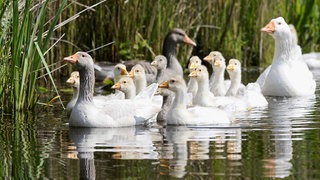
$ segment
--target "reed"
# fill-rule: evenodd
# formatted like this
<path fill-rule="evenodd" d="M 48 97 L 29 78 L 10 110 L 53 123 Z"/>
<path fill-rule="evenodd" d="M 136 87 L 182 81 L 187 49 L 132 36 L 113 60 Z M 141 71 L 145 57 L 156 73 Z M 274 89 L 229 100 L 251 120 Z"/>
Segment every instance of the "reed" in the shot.
<path fill-rule="evenodd" d="M 198 43 L 198 47 L 193 49 L 188 46 L 180 46 L 178 56 L 181 63 L 185 64 L 191 55 L 196 55 L 203 57 L 212 50 L 218 50 L 224 53 L 228 59 L 234 57 L 242 60 L 245 66 L 265 66 L 271 63 L 273 48 L 273 39 L 259 32 L 261 28 L 268 23 L 271 19 L 282 15 L 288 22 L 294 24 L 297 29 L 300 43 L 304 52 L 320 50 L 319 43 L 320 39 L 319 30 L 319 0 L 272 1 L 266 0 L 257 1 L 245 0 L 236 1 L 231 0 L 197 1 L 197 2 L 182 0 L 174 1 L 163 1 L 159 0 L 151 1 L 137 1 L 108 1 L 94 10 L 85 13 L 70 25 L 63 27 L 62 32 L 70 31 L 71 26 L 72 35 L 67 37 L 67 41 L 74 44 L 64 44 L 60 47 L 62 54 L 70 54 L 80 49 L 84 51 L 88 51 L 109 42 L 115 41 L 112 47 L 103 48 L 92 53 L 96 61 L 105 61 L 118 62 L 121 60 L 144 59 L 151 60 L 155 54 L 160 54 L 164 37 L 173 27 L 179 27 L 185 30 Z M 76 12 L 84 7 L 75 4 L 69 12 Z M 87 4 L 89 5 L 95 2 L 91 0 Z"/>
<path fill-rule="evenodd" d="M 0 49 L 0 71 L 3 76 L 0 77 L 0 100 L 2 109 L 8 111 L 28 109 L 33 109 L 38 98 L 37 90 L 38 86 L 45 74 L 62 66 L 61 58 L 80 50 L 88 51 L 104 45 L 110 42 L 115 42 L 110 46 L 98 49 L 90 53 L 96 61 L 107 61 L 116 62 L 137 59 L 145 59 L 151 61 L 155 55 L 160 54 L 164 37 L 173 27 L 179 27 L 185 30 L 189 36 L 197 42 L 198 46 L 194 48 L 187 46 L 179 46 L 178 58 L 183 65 L 187 63 L 188 59 L 191 55 L 197 55 L 201 58 L 213 50 L 220 50 L 228 59 L 233 57 L 242 60 L 243 66 L 260 66 L 264 67 L 271 63 L 274 44 L 273 39 L 259 32 L 262 27 L 275 17 L 282 16 L 290 23 L 294 24 L 297 30 L 299 42 L 304 52 L 315 51 L 320 51 L 320 12 L 320 0 L 271 1 L 265 0 L 258 1 L 244 0 L 225 0 L 203 1 L 196 2 L 183 0 L 173 1 L 163 1 L 159 0 L 151 1 L 100 1 L 88 0 L 85 5 L 74 0 L 66 6 L 66 0 L 44 1 L 26 0 L 23 4 L 16 0 L 12 1 L 6 0 L 0 2 L 0 17 L 1 21 L 0 44 L 3 48 Z M 58 79 L 63 75 L 67 76 L 72 69 L 69 65 L 67 68 L 54 71 L 49 82 L 53 82 L 53 78 Z M 47 52 L 49 45 L 59 41 L 52 50 Z M 54 89 L 55 85 L 51 83 L 42 84 Z M 36 49 L 35 41 L 38 45 L 40 50 Z M 52 64 L 49 68 L 44 68 Z"/>

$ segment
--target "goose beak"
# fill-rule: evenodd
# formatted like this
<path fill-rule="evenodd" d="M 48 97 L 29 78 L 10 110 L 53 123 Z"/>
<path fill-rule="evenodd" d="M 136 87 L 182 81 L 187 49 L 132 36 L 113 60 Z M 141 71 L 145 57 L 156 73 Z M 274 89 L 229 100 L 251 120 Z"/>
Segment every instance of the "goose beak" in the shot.
<path fill-rule="evenodd" d="M 134 74 L 132 70 L 131 70 L 129 74 L 127 75 L 131 78 L 134 78 Z"/>
<path fill-rule="evenodd" d="M 197 75 L 196 71 L 193 71 L 187 76 L 192 77 L 197 77 Z"/>
<path fill-rule="evenodd" d="M 78 58 L 77 54 L 74 54 L 74 55 L 67 57 L 64 58 L 64 60 L 71 64 L 75 64 L 77 62 Z"/>
<path fill-rule="evenodd" d="M 121 69 L 121 73 L 119 74 L 124 75 L 128 75 L 128 73 L 126 69 Z"/>
<path fill-rule="evenodd" d="M 71 85 L 75 84 L 75 80 L 74 77 L 71 76 L 66 82 L 66 83 Z"/>
<path fill-rule="evenodd" d="M 209 54 L 208 56 L 207 56 L 203 58 L 205 61 L 210 62 L 212 58 Z"/>
<path fill-rule="evenodd" d="M 195 63 L 191 63 L 189 67 L 189 69 L 195 69 L 196 68 L 196 64 Z"/>
<path fill-rule="evenodd" d="M 220 64 L 220 60 L 214 60 L 214 66 L 219 67 L 221 63 Z"/>
<path fill-rule="evenodd" d="M 120 82 L 118 82 L 111 87 L 113 89 L 121 90 L 120 89 L 121 87 Z"/>
<path fill-rule="evenodd" d="M 275 30 L 275 26 L 273 21 L 270 21 L 266 26 L 261 29 L 261 32 L 265 32 L 269 34 L 275 33 L 274 32 Z"/>
<path fill-rule="evenodd" d="M 157 62 L 156 61 L 152 61 L 151 64 L 153 66 L 157 66 Z"/>
<path fill-rule="evenodd" d="M 187 44 L 189 44 L 193 46 L 197 46 L 195 42 L 190 39 L 186 34 L 183 39 L 183 42 Z"/>
<path fill-rule="evenodd" d="M 233 71 L 234 69 L 234 65 L 230 64 L 227 66 L 227 70 Z"/>
<path fill-rule="evenodd" d="M 162 88 L 168 88 L 169 86 L 169 85 L 168 81 L 165 81 L 163 82 L 157 87 Z"/>

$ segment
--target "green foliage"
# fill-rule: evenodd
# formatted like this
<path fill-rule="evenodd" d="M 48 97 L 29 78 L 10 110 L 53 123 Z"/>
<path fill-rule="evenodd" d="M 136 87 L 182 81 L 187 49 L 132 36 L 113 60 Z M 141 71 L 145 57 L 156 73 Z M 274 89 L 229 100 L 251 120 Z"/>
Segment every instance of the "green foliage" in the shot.
<path fill-rule="evenodd" d="M 299 40 L 301 46 L 304 52 L 315 51 L 320 51 L 319 0 L 288 0 L 282 1 L 278 0 L 274 1 L 266 0 L 243 0 L 187 1 L 183 0 L 175 1 L 163 1 L 159 0 L 151 1 L 108 1 L 103 5 L 96 8 L 95 11 L 87 11 L 84 15 L 68 26 L 62 27 L 64 32 L 70 32 L 70 26 L 73 31 L 71 36 L 67 36 L 69 42 L 73 42 L 78 47 L 68 44 L 64 44 L 60 48 L 63 54 L 71 54 L 80 49 L 86 51 L 110 42 L 115 41 L 112 47 L 104 48 L 94 52 L 93 55 L 97 61 L 106 60 L 114 62 L 118 62 L 121 60 L 144 59 L 151 60 L 155 54 L 161 54 L 162 44 L 165 36 L 172 28 L 177 27 L 184 29 L 191 38 L 197 42 L 198 47 L 194 48 L 182 44 L 179 49 L 178 58 L 182 64 L 185 64 L 191 55 L 197 55 L 201 58 L 208 54 L 212 50 L 219 50 L 228 58 L 237 58 L 243 61 L 243 66 L 265 66 L 271 63 L 274 42 L 272 38 L 260 32 L 260 29 L 265 25 L 273 18 L 280 16 L 284 17 L 288 23 L 294 24 L 298 32 Z M 80 6 L 73 5 L 70 11 L 75 12 L 79 11 Z M 96 1 L 90 0 L 87 4 L 94 4 Z M 137 33 L 141 37 L 137 39 Z M 65 14 L 62 16 L 71 16 Z"/>
<path fill-rule="evenodd" d="M 1 22 L 4 22 L 4 30 L 1 35 L 0 44 L 4 44 L 5 50 L 1 54 L 2 57 L 6 57 L 5 66 L 0 69 L 5 74 L 1 78 L 2 86 L 0 90 L 2 106 L 7 111 L 14 111 L 34 108 L 38 97 L 36 92 L 37 86 L 38 71 L 41 67 L 41 59 L 42 51 L 45 51 L 55 27 L 58 21 L 63 8 L 66 3 L 66 0 L 62 1 L 61 5 L 52 17 L 48 17 L 48 13 L 47 11 L 49 0 L 41 2 L 27 0 L 23 3 L 17 0 L 12 1 L 2 1 L 0 7 L 1 11 L 0 16 Z M 38 53 L 35 47 L 35 44 L 38 44 Z M 5 23 L 8 21 L 13 23 Z"/>

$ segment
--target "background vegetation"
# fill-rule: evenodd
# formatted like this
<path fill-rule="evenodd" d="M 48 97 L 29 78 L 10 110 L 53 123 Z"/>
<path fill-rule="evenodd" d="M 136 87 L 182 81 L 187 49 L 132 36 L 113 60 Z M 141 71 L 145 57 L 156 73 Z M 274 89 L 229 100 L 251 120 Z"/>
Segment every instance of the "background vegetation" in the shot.
<path fill-rule="evenodd" d="M 181 63 L 185 65 L 190 55 L 197 55 L 201 58 L 213 50 L 219 50 L 228 58 L 234 57 L 242 60 L 244 66 L 266 66 L 272 59 L 274 43 L 271 37 L 260 33 L 260 29 L 274 17 L 283 16 L 290 23 L 294 24 L 297 30 L 299 42 L 304 52 L 320 51 L 320 0 L 278 0 L 274 1 L 266 0 L 228 0 L 194 1 L 183 0 L 169 1 L 158 0 L 150 1 L 137 0 L 97 1 L 93 0 L 83 1 L 70 1 L 65 0 L 45 1 L 36 0 L 14 1 L 5 0 L 0 2 L 0 18 L 1 22 L 0 43 L 1 47 L 0 52 L 0 69 L 1 73 L 0 82 L 0 100 L 2 109 L 8 111 L 16 109 L 32 109 L 37 101 L 38 84 L 55 87 L 55 80 L 59 81 L 59 77 L 70 74 L 71 67 L 59 69 L 53 73 L 55 78 L 41 76 L 64 65 L 62 58 L 79 50 L 88 51 L 112 42 L 112 45 L 90 52 L 96 61 L 103 61 L 118 62 L 123 60 L 142 59 L 152 60 L 153 56 L 161 53 L 162 43 L 167 32 L 176 27 L 184 29 L 190 37 L 199 45 L 195 48 L 188 46 L 180 46 L 178 56 Z"/>

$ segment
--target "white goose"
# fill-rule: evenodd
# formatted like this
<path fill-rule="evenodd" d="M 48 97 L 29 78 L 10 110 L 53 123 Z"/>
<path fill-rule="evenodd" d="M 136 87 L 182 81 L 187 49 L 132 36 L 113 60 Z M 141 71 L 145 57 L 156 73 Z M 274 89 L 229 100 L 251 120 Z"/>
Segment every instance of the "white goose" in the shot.
<path fill-rule="evenodd" d="M 123 92 L 125 95 L 125 99 L 133 99 L 136 95 L 136 87 L 134 83 L 132 78 L 128 77 L 122 77 L 118 82 L 111 87 L 113 89 L 119 90 Z"/>
<path fill-rule="evenodd" d="M 187 108 L 187 88 L 184 80 L 180 75 L 175 77 L 169 79 L 171 80 L 163 82 L 158 86 L 161 88 L 167 88 L 175 93 L 175 97 L 172 105 L 167 114 L 166 118 L 167 124 L 178 125 L 202 125 L 225 124 L 230 124 L 231 122 L 226 112 L 215 108 L 201 107 L 198 106 L 190 108 Z"/>
<path fill-rule="evenodd" d="M 120 63 L 115 66 L 113 71 L 114 75 L 114 83 L 118 82 L 120 79 L 120 78 L 128 75 L 128 72 L 125 65 Z"/>
<path fill-rule="evenodd" d="M 188 82 L 187 88 L 187 92 L 192 94 L 192 97 L 195 97 L 198 89 L 198 84 L 196 79 L 194 78 L 190 78 Z M 192 56 L 189 61 L 188 68 L 188 69 L 190 73 L 196 69 L 200 64 L 201 66 L 202 61 L 201 60 L 198 56 Z"/>
<path fill-rule="evenodd" d="M 274 55 L 272 63 L 259 77 L 256 82 L 261 86 L 262 94 L 270 96 L 302 96 L 313 95 L 315 92 L 316 84 L 312 74 L 305 62 L 300 60 L 299 59 L 301 55 L 301 47 L 293 43 L 292 34 L 288 25 L 282 17 L 279 17 L 271 20 L 270 23 L 261 29 L 262 32 L 265 32 L 272 36 L 275 40 L 275 48 Z"/>
<path fill-rule="evenodd" d="M 230 77 L 231 83 L 231 84 L 226 94 L 226 96 L 236 97 L 234 100 L 238 106 L 242 106 L 244 107 L 238 109 L 248 109 L 260 107 L 265 107 L 269 104 L 261 92 L 261 90 L 259 84 L 255 83 L 249 83 L 245 88 L 240 90 L 241 84 L 241 64 L 239 60 L 235 59 L 230 59 L 227 67 L 227 71 Z"/>
<path fill-rule="evenodd" d="M 64 58 L 65 61 L 74 65 L 78 69 L 80 76 L 80 90 L 77 102 L 72 110 L 69 120 L 69 126 L 88 127 L 115 127 L 132 126 L 145 123 L 145 121 L 155 116 L 161 109 L 155 107 L 151 102 L 153 95 L 156 90 L 157 86 L 153 87 L 147 97 L 143 97 L 139 96 L 132 100 L 112 100 L 106 101 L 101 104 L 96 104 L 93 100 L 93 95 L 95 79 L 94 74 L 94 64 L 92 59 L 90 55 L 84 52 L 78 52 L 71 56 Z M 144 111 L 140 111 L 141 108 Z"/>
<path fill-rule="evenodd" d="M 141 91 L 147 87 L 147 81 L 145 71 L 143 67 L 139 64 L 135 64 L 137 65 L 133 66 L 129 74 L 129 77 L 133 78 L 133 80 L 136 90 L 136 94 L 139 94 Z"/>
<path fill-rule="evenodd" d="M 210 78 L 210 91 L 216 96 L 224 96 L 226 93 L 230 85 L 230 81 L 228 80 L 225 81 L 224 78 L 225 68 L 226 70 L 226 64 L 225 59 L 220 51 L 211 51 L 209 55 L 204 58 L 204 60 L 208 62 L 212 65 L 213 71 L 212 75 Z"/>
<path fill-rule="evenodd" d="M 193 95 L 193 105 L 203 106 L 207 106 L 217 107 L 218 105 L 215 98 L 213 93 L 211 91 L 210 93 L 209 84 L 209 74 L 206 67 L 203 65 L 198 65 L 189 75 L 190 78 L 197 81 L 196 82 L 198 87 L 198 89 L 196 93 L 194 97 Z"/>

